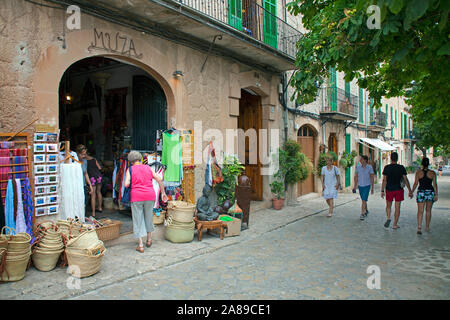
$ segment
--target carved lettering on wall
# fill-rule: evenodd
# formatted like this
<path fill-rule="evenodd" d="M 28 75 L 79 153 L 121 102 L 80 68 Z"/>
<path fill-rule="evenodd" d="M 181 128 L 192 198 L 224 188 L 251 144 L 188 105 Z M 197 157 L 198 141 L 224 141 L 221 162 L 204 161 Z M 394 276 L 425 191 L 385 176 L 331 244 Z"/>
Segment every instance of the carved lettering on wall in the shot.
<path fill-rule="evenodd" d="M 110 33 L 100 31 L 99 33 L 94 27 L 94 37 L 93 41 L 88 48 L 88 51 L 97 50 L 105 51 L 111 53 L 117 53 L 131 57 L 139 59 L 143 58 L 143 54 L 138 54 L 136 50 L 135 45 L 132 39 L 124 35 L 122 35 L 118 32 L 113 36 L 110 35 Z"/>

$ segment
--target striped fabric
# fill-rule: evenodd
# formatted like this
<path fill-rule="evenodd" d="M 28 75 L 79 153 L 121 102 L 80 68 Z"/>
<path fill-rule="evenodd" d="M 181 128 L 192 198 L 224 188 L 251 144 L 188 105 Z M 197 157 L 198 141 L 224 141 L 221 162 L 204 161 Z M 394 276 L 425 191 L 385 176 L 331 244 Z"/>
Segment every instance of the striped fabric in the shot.
<path fill-rule="evenodd" d="M 7 186 L 9 177 L 10 167 L 8 166 L 3 166 L 6 165 L 10 165 L 9 150 L 5 151 L 8 151 L 8 156 L 0 156 L 0 181 L 1 197 L 3 199 L 5 199 Z M 4 149 L 0 149 L 0 151 L 4 151 L 6 150 Z"/>
<path fill-rule="evenodd" d="M 34 207 L 30 182 L 28 178 L 25 178 L 23 184 L 24 184 L 23 193 L 23 203 L 24 215 L 26 223 L 26 232 L 32 237 L 31 242 L 32 243 L 33 243 L 35 239 L 33 235 L 32 227 L 33 211 Z"/>
<path fill-rule="evenodd" d="M 27 226 L 25 220 L 23 203 L 22 196 L 21 180 L 19 179 L 15 179 L 16 183 L 17 201 L 16 222 L 15 220 L 16 228 L 16 233 L 28 232 L 27 231 Z"/>

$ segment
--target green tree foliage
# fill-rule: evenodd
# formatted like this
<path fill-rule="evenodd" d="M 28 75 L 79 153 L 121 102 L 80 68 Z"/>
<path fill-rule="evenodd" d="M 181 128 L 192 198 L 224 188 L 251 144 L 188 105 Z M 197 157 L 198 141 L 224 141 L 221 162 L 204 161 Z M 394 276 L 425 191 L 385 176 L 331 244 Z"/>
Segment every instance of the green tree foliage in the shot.
<path fill-rule="evenodd" d="M 429 146 L 450 145 L 449 119 L 450 107 L 446 100 L 450 91 L 449 71 L 450 67 L 450 24 L 448 20 L 450 5 L 450 0 L 294 0 L 286 5 L 290 13 L 296 15 L 301 14 L 304 27 L 309 30 L 299 41 L 297 45 L 296 70 L 290 82 L 297 90 L 293 97 L 300 104 L 313 102 L 317 93 L 316 82 L 322 84 L 325 78 L 329 78 L 328 69 L 335 66 L 339 71 L 345 72 L 345 81 L 357 80 L 359 86 L 368 90 L 373 99 L 375 107 L 381 107 L 381 97 L 405 96 L 408 104 L 412 106 L 410 112 L 414 122 L 425 129 L 423 137 Z M 380 7 L 380 29 L 370 29 L 367 24 L 374 12 L 367 10 L 371 4 Z"/>

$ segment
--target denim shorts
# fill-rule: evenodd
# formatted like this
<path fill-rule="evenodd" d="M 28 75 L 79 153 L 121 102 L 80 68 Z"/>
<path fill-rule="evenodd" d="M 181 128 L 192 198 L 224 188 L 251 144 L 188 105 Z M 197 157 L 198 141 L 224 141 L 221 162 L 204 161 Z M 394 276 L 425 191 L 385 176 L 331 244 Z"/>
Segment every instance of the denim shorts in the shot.
<path fill-rule="evenodd" d="M 371 187 L 370 185 L 366 186 L 358 186 L 359 191 L 361 199 L 364 201 L 368 201 L 368 199 Z"/>

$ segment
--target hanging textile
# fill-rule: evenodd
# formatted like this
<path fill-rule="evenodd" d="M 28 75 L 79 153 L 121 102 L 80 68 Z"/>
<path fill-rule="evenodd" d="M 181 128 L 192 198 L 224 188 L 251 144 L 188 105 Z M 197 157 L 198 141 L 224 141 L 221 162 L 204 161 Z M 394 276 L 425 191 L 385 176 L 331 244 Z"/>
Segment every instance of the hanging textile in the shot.
<path fill-rule="evenodd" d="M 24 214 L 26 225 L 26 233 L 27 233 L 32 237 L 31 242 L 32 243 L 34 242 L 33 229 L 32 225 L 33 219 L 33 211 L 34 207 L 31 188 L 30 182 L 28 178 L 24 178 L 23 198 L 23 202 Z"/>
<path fill-rule="evenodd" d="M 112 178 L 112 196 L 114 200 L 116 197 L 115 185 L 116 181 L 117 171 L 117 163 L 114 159 L 114 168 Z"/>
<path fill-rule="evenodd" d="M 18 196 L 17 187 L 17 183 L 15 179 L 12 179 L 13 189 L 13 193 L 14 209 L 14 213 L 13 217 L 14 221 L 16 221 L 16 217 L 18 209 Z M 21 193 L 20 194 L 21 196 Z"/>
<path fill-rule="evenodd" d="M 15 229 L 14 210 L 14 192 L 13 183 L 11 179 L 8 180 L 8 181 L 6 193 L 5 204 L 5 225 L 8 227 Z M 12 234 L 14 234 L 14 230 L 11 230 Z"/>
<path fill-rule="evenodd" d="M 21 173 L 16 173 L 15 176 L 17 178 L 25 178 L 27 177 L 27 173 L 21 171 L 27 171 L 28 169 L 26 164 L 27 162 L 27 157 L 25 156 L 14 156 L 13 161 L 14 164 L 25 164 L 22 166 L 15 166 L 14 169 L 15 172 L 23 172 Z"/>
<path fill-rule="evenodd" d="M 3 149 L 9 149 L 14 147 L 14 141 L 1 141 L 0 144 L 0 148 Z"/>
<path fill-rule="evenodd" d="M 159 183 L 154 179 L 153 180 L 153 188 L 155 191 L 156 196 L 156 200 L 154 206 L 154 208 L 159 208 L 159 199 L 161 190 L 160 189 Z M 154 170 L 156 176 L 157 174 L 163 181 L 164 177 L 164 171 L 165 171 L 163 167 L 159 168 L 159 170 L 155 171 L 154 169 L 155 165 L 151 168 Z"/>
<path fill-rule="evenodd" d="M 0 230 L 6 225 L 5 220 L 5 214 L 3 202 L 3 199 L 0 194 Z"/>
<path fill-rule="evenodd" d="M 4 200 L 5 199 L 7 186 L 9 177 L 10 167 L 8 166 L 10 163 L 9 150 L 0 149 L 0 153 L 2 151 L 7 151 L 7 153 L 2 152 L 3 156 L 0 156 L 0 182 L 1 196 Z"/>
<path fill-rule="evenodd" d="M 77 216 L 83 223 L 85 220 L 85 210 L 84 183 L 82 167 L 79 163 L 73 163 L 69 164 L 60 164 L 60 175 L 61 179 L 60 186 L 60 195 L 59 199 L 61 199 L 60 208 L 61 219 L 65 220 L 69 218 L 75 219 Z"/>
<path fill-rule="evenodd" d="M 24 210 L 23 206 L 22 193 L 21 183 L 20 179 L 15 179 L 16 181 L 17 198 L 17 202 L 16 221 L 15 219 L 16 227 L 16 232 L 19 233 L 26 232 L 27 228 L 24 215 Z"/>
<path fill-rule="evenodd" d="M 174 182 L 179 182 L 181 185 L 182 175 L 182 168 L 181 147 L 180 134 L 176 133 L 171 134 L 167 132 L 163 132 L 163 148 L 161 160 L 162 164 L 166 165 L 165 175 L 164 180 Z"/>

